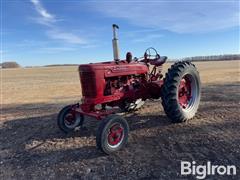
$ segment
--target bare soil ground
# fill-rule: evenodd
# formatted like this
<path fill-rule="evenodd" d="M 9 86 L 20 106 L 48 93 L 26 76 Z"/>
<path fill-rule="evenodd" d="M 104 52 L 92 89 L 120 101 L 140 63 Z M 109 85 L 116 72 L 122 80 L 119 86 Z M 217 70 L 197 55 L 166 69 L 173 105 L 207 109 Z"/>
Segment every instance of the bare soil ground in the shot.
<path fill-rule="evenodd" d="M 187 177 L 180 176 L 180 160 L 195 161 L 200 164 L 209 161 L 213 164 L 234 165 L 238 167 L 236 177 L 220 176 L 209 176 L 208 179 L 240 179 L 239 171 L 240 163 L 240 139 L 239 110 L 240 90 L 239 81 L 240 61 L 220 61 L 216 62 L 201 62 L 195 63 L 199 70 L 202 82 L 202 97 L 198 114 L 191 120 L 182 124 L 171 124 L 164 112 L 161 105 L 161 101 L 148 102 L 137 112 L 125 115 L 131 130 L 128 144 L 124 149 L 111 156 L 104 155 L 95 148 L 95 134 L 98 123 L 95 119 L 87 119 L 85 125 L 87 129 L 66 135 L 59 130 L 56 124 L 56 117 L 59 110 L 64 106 L 78 101 L 81 96 L 77 67 L 57 67 L 2 70 L 1 75 L 1 108 L 2 106 L 0 125 L 0 179 L 183 179 Z M 165 71 L 171 64 L 166 64 Z M 192 179 L 195 177 L 189 176 L 187 178 Z"/>

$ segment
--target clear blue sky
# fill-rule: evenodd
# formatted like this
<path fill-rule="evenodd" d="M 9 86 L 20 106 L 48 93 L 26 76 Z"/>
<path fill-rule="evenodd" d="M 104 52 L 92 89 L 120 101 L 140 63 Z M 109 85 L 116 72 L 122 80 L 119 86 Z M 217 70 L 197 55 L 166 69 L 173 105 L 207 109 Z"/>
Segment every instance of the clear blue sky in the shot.
<path fill-rule="evenodd" d="M 3 61 L 16 61 L 24 66 L 31 65 L 59 64 L 68 63 L 84 63 L 108 60 L 112 60 L 112 44 L 111 46 L 112 32 L 111 25 L 116 22 L 120 27 L 119 37 L 120 41 L 121 57 L 124 58 L 127 51 L 131 51 L 134 56 L 142 56 L 145 49 L 150 46 L 154 47 L 159 51 L 161 55 L 166 55 L 171 58 L 179 58 L 189 56 L 223 54 L 240 53 L 239 44 L 239 1 L 235 0 L 215 1 L 211 0 L 171 1 L 136 1 L 108 1 L 46 0 L 1 0 L 2 26 L 2 47 L 1 52 Z"/>

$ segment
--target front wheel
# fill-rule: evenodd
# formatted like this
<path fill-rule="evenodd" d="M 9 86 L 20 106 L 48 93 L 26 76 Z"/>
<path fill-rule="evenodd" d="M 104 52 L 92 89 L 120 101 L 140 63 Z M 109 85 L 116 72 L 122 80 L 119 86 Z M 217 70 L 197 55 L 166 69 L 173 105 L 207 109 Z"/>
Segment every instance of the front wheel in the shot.
<path fill-rule="evenodd" d="M 129 127 L 127 121 L 123 118 L 121 116 L 115 115 L 110 115 L 108 116 L 102 120 L 98 128 L 96 138 L 96 143 L 98 148 L 102 151 L 107 154 L 110 154 L 119 150 L 123 147 L 124 147 L 127 142 L 128 138 Z"/>
<path fill-rule="evenodd" d="M 80 114 L 73 111 L 71 105 L 69 105 L 65 107 L 59 112 L 57 120 L 59 128 L 64 132 L 67 133 L 74 131 L 76 127 L 81 126 L 83 122 L 84 118 L 83 115 Z"/>
<path fill-rule="evenodd" d="M 164 80 L 164 84 L 162 88 L 162 104 L 166 114 L 170 118 L 172 122 L 176 123 L 183 122 L 193 117 L 197 111 L 200 101 L 200 96 L 201 86 L 199 74 L 194 64 L 187 61 L 177 62 L 177 63 L 173 64 L 166 74 Z"/>

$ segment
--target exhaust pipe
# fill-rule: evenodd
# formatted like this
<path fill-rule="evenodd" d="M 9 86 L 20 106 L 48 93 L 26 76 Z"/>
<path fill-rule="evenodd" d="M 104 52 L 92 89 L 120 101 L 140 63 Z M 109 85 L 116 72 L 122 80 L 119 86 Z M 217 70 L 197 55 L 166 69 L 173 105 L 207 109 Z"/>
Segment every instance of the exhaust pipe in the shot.
<path fill-rule="evenodd" d="M 112 25 L 113 29 L 113 40 L 112 38 L 113 52 L 114 59 L 117 63 L 120 59 L 119 55 L 120 57 L 119 48 L 117 34 L 117 29 L 119 29 L 118 25 L 114 24 Z"/>

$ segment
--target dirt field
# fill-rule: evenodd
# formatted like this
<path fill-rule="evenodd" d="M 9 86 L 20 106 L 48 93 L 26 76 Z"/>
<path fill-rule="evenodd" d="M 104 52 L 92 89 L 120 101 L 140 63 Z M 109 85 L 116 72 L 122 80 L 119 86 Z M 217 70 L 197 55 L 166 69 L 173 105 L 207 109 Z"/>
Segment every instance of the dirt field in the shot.
<path fill-rule="evenodd" d="M 180 174 L 180 160 L 195 161 L 199 164 L 209 161 L 213 164 L 234 165 L 238 167 L 236 177 L 220 176 L 209 176 L 208 179 L 240 179 L 239 169 L 240 165 L 240 127 L 239 123 L 240 93 L 240 61 L 219 61 L 217 62 L 201 62 L 195 63 L 199 70 L 202 82 L 202 97 L 199 110 L 195 118 L 188 122 L 181 124 L 171 124 L 162 109 L 161 101 L 147 102 L 142 109 L 134 113 L 126 115 L 131 130 L 128 144 L 124 149 L 111 156 L 104 155 L 95 148 L 95 133 L 98 123 L 92 119 L 85 120 L 87 129 L 81 131 L 77 131 L 72 134 L 66 135 L 59 130 L 56 124 L 56 117 L 59 110 L 65 105 L 77 102 L 81 96 L 77 67 L 59 67 L 1 70 L 1 104 L 2 108 L 0 126 L 0 179 L 129 179 L 185 179 Z M 168 63 L 164 69 L 168 69 Z M 187 178 L 194 178 L 189 176 Z"/>

